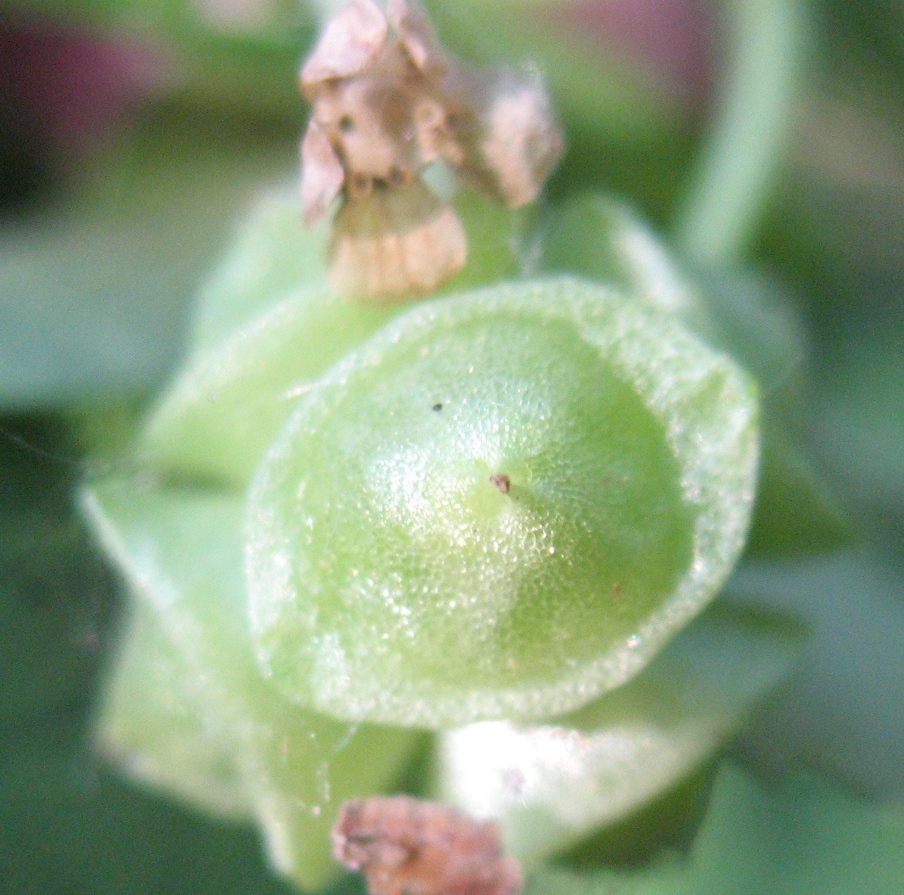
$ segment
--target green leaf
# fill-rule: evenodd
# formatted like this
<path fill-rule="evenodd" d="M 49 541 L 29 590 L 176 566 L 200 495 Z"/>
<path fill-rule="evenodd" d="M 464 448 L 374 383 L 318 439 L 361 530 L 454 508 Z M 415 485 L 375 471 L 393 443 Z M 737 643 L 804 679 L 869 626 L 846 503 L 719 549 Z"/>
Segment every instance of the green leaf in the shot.
<path fill-rule="evenodd" d="M 34 720 L 47 712 L 62 717 L 76 704 L 82 704 L 84 690 L 89 686 L 97 669 L 98 651 L 110 609 L 108 579 L 98 557 L 74 520 L 64 520 L 32 510 L 15 516 L 0 515 L 0 722 Z M 57 513 L 66 512 L 66 507 L 55 507 Z"/>
<path fill-rule="evenodd" d="M 873 319 L 882 332 L 871 337 L 861 334 L 862 323 L 852 321 L 847 325 L 861 336 L 845 350 L 836 349 L 835 355 L 825 359 L 819 399 L 817 428 L 821 453 L 861 501 L 884 507 L 894 528 L 904 506 L 904 482 L 901 475 L 901 458 L 904 454 L 904 433 L 900 422 L 904 417 L 904 363 L 900 350 L 904 332 L 904 321 L 899 313 L 894 319 L 878 313 Z"/>
<path fill-rule="evenodd" d="M 756 268 L 717 268 L 696 266 L 693 270 L 707 318 L 700 323 L 701 334 L 707 335 L 716 345 L 732 354 L 757 378 L 767 399 L 792 422 L 802 413 L 802 397 L 809 347 L 803 322 L 797 312 L 793 297 L 785 288 Z"/>
<path fill-rule="evenodd" d="M 250 829 L 196 816 L 169 802 L 131 786 L 83 751 L 60 752 L 37 748 L 0 763 L 0 876 L 5 891 L 19 895 L 148 895 L 152 893 L 191 893 L 195 895 L 292 895 L 298 891 L 271 875 L 261 859 L 259 841 Z"/>
<path fill-rule="evenodd" d="M 51 719 L 60 727 L 78 724 L 88 708 L 88 696 L 109 631 L 113 605 L 111 578 L 88 533 L 81 526 L 72 505 L 73 478 L 79 473 L 74 446 L 57 420 L 37 417 L 0 417 L 0 726 L 27 728 Z"/>
<path fill-rule="evenodd" d="M 746 557 L 725 587 L 732 593 L 755 595 L 757 603 L 800 616 L 812 631 L 793 677 L 744 735 L 749 748 L 773 767 L 815 766 L 859 791 L 884 799 L 904 799 L 904 714 L 901 710 L 900 686 L 904 676 L 904 589 L 899 566 L 883 563 L 881 554 L 862 548 L 799 557 L 797 561 L 767 557 Z"/>
<path fill-rule="evenodd" d="M 422 304 L 389 325 L 322 378 L 304 397 L 261 464 L 249 497 L 247 567 L 257 656 L 282 691 L 299 702 L 345 718 L 436 727 L 500 717 L 536 719 L 568 711 L 631 678 L 714 596 L 744 542 L 756 465 L 756 398 L 750 383 L 726 357 L 713 353 L 668 315 L 657 314 L 613 291 L 565 279 L 515 284 Z"/>
<path fill-rule="evenodd" d="M 792 558 L 811 552 L 834 550 L 851 542 L 855 536 L 849 521 L 842 512 L 826 481 L 801 449 L 794 444 L 792 438 L 782 435 L 778 426 L 766 424 L 763 433 L 761 475 L 747 548 L 749 553 L 782 555 Z"/>
<path fill-rule="evenodd" d="M 536 874 L 529 882 L 526 895 L 690 895 L 741 895 L 774 892 L 784 895 L 858 895 L 867 891 L 873 895 L 897 895 L 904 872 L 904 813 L 898 805 L 879 806 L 854 799 L 813 778 L 799 777 L 769 787 L 729 763 L 719 773 L 708 816 L 693 848 L 684 860 L 674 857 L 655 867 L 635 872 L 601 871 L 594 874 L 580 874 L 563 870 L 551 870 Z"/>
<path fill-rule="evenodd" d="M 88 489 L 84 501 L 89 518 L 107 550 L 144 606 L 156 616 L 157 622 L 187 671 L 180 690 L 198 703 L 206 735 L 223 743 L 237 769 L 249 808 L 261 828 L 272 864 L 304 887 L 320 885 L 338 871 L 331 857 L 329 831 L 343 799 L 384 790 L 398 777 L 419 736 L 416 732 L 343 723 L 302 709 L 282 698 L 261 675 L 251 654 L 242 566 L 241 502 L 203 492 L 165 491 L 141 486 L 140 482 L 110 480 Z M 150 729 L 142 747 L 145 755 L 155 735 Z M 182 777 L 198 772 L 189 768 Z M 144 684 L 133 698 L 140 698 Z"/>
<path fill-rule="evenodd" d="M 438 768 L 440 796 L 478 817 L 492 817 L 501 822 L 506 847 L 523 860 L 534 862 L 571 846 L 601 828 L 617 824 L 661 794 L 677 786 L 713 755 L 737 728 L 756 701 L 785 675 L 797 650 L 801 629 L 787 619 L 717 603 L 668 644 L 656 659 L 626 685 L 574 712 L 537 727 L 504 721 L 480 722 L 442 735 Z"/>

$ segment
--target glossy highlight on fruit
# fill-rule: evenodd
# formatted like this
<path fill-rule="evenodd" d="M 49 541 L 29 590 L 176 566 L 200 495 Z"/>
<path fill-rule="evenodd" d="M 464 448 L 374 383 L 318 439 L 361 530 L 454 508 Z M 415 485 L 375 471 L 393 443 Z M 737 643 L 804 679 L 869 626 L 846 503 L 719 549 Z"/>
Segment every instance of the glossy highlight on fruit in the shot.
<path fill-rule="evenodd" d="M 633 677 L 714 595 L 743 545 L 754 489 L 757 453 L 755 390 L 735 364 L 690 334 L 670 315 L 653 312 L 615 291 L 565 278 L 503 286 L 420 305 L 393 321 L 337 365 L 305 395 L 264 457 L 251 488 L 247 512 L 246 567 L 251 625 L 259 662 L 280 691 L 302 704 L 342 718 L 435 727 L 494 718 L 537 719 L 570 710 Z"/>

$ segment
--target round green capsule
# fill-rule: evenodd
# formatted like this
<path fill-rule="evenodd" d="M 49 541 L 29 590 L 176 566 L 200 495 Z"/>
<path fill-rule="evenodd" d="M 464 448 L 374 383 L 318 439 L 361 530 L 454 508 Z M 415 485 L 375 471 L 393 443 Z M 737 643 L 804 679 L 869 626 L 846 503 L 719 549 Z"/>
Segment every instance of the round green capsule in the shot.
<path fill-rule="evenodd" d="M 749 381 L 732 362 L 684 330 L 678 322 L 612 291 L 569 278 L 511 285 L 427 303 L 402 315 L 353 352 L 307 393 L 263 459 L 249 494 L 246 557 L 252 627 L 259 661 L 276 686 L 296 701 L 343 718 L 437 727 L 499 717 L 537 719 L 570 710 L 631 678 L 713 597 L 743 545 L 754 488 L 757 450 L 755 393 Z"/>

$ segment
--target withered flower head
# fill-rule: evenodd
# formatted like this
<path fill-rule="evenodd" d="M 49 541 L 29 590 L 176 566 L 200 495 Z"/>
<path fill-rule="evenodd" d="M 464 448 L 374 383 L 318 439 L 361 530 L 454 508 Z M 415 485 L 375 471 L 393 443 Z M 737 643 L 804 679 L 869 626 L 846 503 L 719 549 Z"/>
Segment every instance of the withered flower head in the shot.
<path fill-rule="evenodd" d="M 333 223 L 330 257 L 330 277 L 339 291 L 363 299 L 388 299 L 432 291 L 456 274 L 464 265 L 467 252 L 465 231 L 453 208 L 434 194 L 420 178 L 425 165 L 442 161 L 459 172 L 466 181 L 512 209 L 535 199 L 562 151 L 562 138 L 539 80 L 506 70 L 472 70 L 442 50 L 423 8 L 410 0 L 388 0 L 384 11 L 371 0 L 354 0 L 329 21 L 313 53 L 301 69 L 301 87 L 314 108 L 302 144 L 302 200 L 307 224 L 320 220 L 338 196 L 342 201 Z"/>
<path fill-rule="evenodd" d="M 448 805 L 401 796 L 376 797 L 345 802 L 333 831 L 334 855 L 347 867 L 365 874 L 370 895 L 518 895 L 522 888 L 521 868 L 515 859 L 502 853 L 498 825 L 491 821 L 477 821 Z"/>

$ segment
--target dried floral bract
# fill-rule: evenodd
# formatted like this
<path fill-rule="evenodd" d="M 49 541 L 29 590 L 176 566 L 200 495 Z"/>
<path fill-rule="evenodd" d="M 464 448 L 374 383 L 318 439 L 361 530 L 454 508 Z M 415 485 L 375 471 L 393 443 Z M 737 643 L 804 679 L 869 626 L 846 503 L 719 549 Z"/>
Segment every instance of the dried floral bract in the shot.
<path fill-rule="evenodd" d="M 312 104 L 312 115 L 302 143 L 302 197 L 306 222 L 311 224 L 323 217 L 338 197 L 341 203 L 334 220 L 330 253 L 330 277 L 339 291 L 363 299 L 389 299 L 433 291 L 461 270 L 468 254 L 463 226 L 452 207 L 432 192 L 421 178 L 424 167 L 441 161 L 455 170 L 470 184 L 512 208 L 534 201 L 562 151 L 562 138 L 552 114 L 546 92 L 537 78 L 506 70 L 479 70 L 464 65 L 441 48 L 423 8 L 407 0 L 389 0 L 384 11 L 371 0 L 354 0 L 330 20 L 300 75 L 302 90 Z"/>
<path fill-rule="evenodd" d="M 334 829 L 334 854 L 344 865 L 365 875 L 371 895 L 517 895 L 523 888 L 518 861 L 502 854 L 498 826 L 492 821 L 480 822 L 447 805 L 401 796 L 353 800 L 345 803 Z"/>

